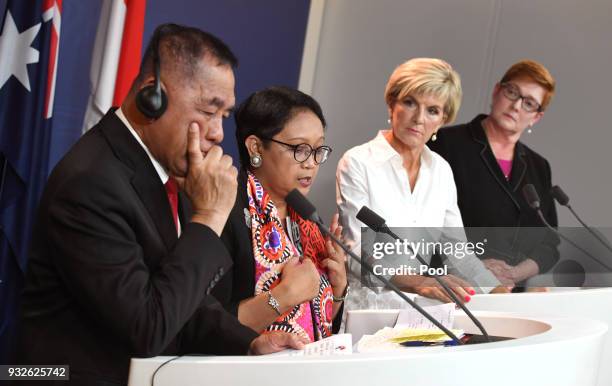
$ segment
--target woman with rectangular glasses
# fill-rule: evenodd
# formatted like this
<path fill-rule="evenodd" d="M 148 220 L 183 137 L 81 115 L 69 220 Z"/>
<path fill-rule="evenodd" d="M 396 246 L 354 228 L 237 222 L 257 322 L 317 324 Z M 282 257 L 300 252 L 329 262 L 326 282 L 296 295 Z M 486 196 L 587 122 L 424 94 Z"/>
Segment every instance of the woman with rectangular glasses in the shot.
<path fill-rule="evenodd" d="M 212 292 L 231 312 L 235 313 L 241 323 L 257 331 L 284 331 L 296 334 L 310 342 L 329 336 L 339 328 L 340 318 L 334 320 L 341 312 L 344 298 L 348 290 L 345 266 L 345 255 L 338 247 L 322 236 L 316 224 L 302 218 L 285 203 L 285 196 L 295 188 L 305 195 L 308 193 L 317 175 L 319 166 L 325 162 L 332 149 L 324 144 L 325 119 L 318 103 L 311 97 L 297 90 L 284 87 L 271 87 L 250 95 L 236 111 L 236 135 L 241 161 L 236 202 L 221 237 L 234 260 L 233 269 L 222 278 Z M 336 218 L 329 229 L 339 237 L 342 230 Z"/>
<path fill-rule="evenodd" d="M 481 257 L 487 267 L 506 285 L 514 286 L 537 274 L 550 270 L 559 258 L 557 236 L 543 228 L 543 224 L 522 194 L 524 185 L 533 184 L 540 197 L 542 213 L 549 224 L 557 227 L 557 215 L 551 192 L 551 169 L 548 161 L 521 141 L 522 135 L 540 121 L 555 92 L 555 80 L 547 69 L 540 63 L 530 60 L 523 60 L 512 65 L 494 87 L 490 113 L 479 115 L 468 123 L 442 129 L 438 132 L 437 141 L 431 141 L 428 146 L 446 159 L 451 166 L 456 181 L 459 206 L 465 227 L 475 227 L 467 231 L 468 237 L 488 239 L 487 252 Z M 483 233 L 484 226 L 490 229 Z"/>

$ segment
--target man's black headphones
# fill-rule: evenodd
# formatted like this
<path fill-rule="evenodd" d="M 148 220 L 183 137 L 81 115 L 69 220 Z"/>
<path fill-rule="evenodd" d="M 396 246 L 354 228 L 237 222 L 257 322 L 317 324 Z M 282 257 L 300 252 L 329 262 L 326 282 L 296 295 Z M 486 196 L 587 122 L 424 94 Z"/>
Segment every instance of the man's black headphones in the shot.
<path fill-rule="evenodd" d="M 161 89 L 160 72 L 161 63 L 160 65 L 159 49 L 160 35 L 162 35 L 157 30 L 153 42 L 153 60 L 155 80 L 153 85 L 150 85 L 143 88 L 137 93 L 135 101 L 138 109 L 143 115 L 152 120 L 158 119 L 165 112 L 168 103 L 166 93 Z"/>

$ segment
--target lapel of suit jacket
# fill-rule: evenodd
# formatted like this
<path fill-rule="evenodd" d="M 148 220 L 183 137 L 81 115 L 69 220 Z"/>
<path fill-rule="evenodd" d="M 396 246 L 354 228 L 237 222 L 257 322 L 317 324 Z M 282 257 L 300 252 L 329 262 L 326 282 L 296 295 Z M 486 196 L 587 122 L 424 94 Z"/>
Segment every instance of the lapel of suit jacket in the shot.
<path fill-rule="evenodd" d="M 244 267 L 246 279 L 250 281 L 246 284 L 248 288 L 254 288 L 255 284 L 255 258 L 252 243 L 252 232 L 250 223 L 249 202 L 247 192 L 247 186 L 248 182 L 247 173 L 244 168 L 240 168 L 238 179 L 238 189 L 234 215 L 238 218 L 237 222 L 238 226 L 236 230 L 237 234 L 237 238 L 244 239 L 244 241 L 240 247 L 246 249 L 245 253 L 240 253 L 233 258 L 241 261 L 236 261 L 235 266 Z"/>
<path fill-rule="evenodd" d="M 179 190 L 178 195 L 178 213 L 180 222 L 182 228 L 190 221 L 192 213 L 192 209 L 191 204 L 187 196 L 183 191 Z"/>
<path fill-rule="evenodd" d="M 521 186 L 526 174 L 527 169 L 526 156 L 526 152 L 524 147 L 521 142 L 517 142 L 515 146 L 512 167 L 512 172 L 511 177 L 509 183 L 512 189 L 512 191 L 516 193 L 519 187 Z M 523 194 L 520 191 L 519 194 Z"/>
<path fill-rule="evenodd" d="M 520 210 L 520 206 L 518 202 L 515 198 L 512 192 L 513 189 L 511 184 L 505 178 L 491 149 L 482 124 L 482 120 L 487 117 L 484 115 L 478 115 L 470 124 L 470 129 L 472 133 L 473 140 L 480 144 L 482 148 L 480 152 L 480 157 L 495 180 L 502 188 L 512 201 L 518 210 Z M 518 177 L 519 171 L 514 169 L 515 164 L 524 163 L 524 160 L 517 160 L 515 147 L 515 158 L 513 161 L 513 166 L 511 180 L 514 180 L 516 174 L 517 181 L 518 180 L 522 179 L 522 174 L 524 174 L 524 166 L 520 171 L 521 175 Z"/>
<path fill-rule="evenodd" d="M 101 123 L 101 129 L 118 159 L 126 165 L 133 172 L 131 183 L 149 214 L 167 248 L 171 250 L 177 239 L 177 234 L 165 188 L 160 179 L 158 174 L 144 149 L 133 136 L 117 116 L 113 107 L 104 117 Z"/>

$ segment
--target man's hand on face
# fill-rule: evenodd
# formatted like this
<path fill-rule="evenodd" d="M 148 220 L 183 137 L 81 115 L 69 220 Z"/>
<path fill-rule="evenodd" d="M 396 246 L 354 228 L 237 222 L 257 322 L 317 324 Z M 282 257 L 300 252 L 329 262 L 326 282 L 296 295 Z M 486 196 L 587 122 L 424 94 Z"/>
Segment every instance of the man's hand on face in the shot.
<path fill-rule="evenodd" d="M 233 166 L 232 157 L 223 154 L 221 147 L 215 145 L 203 156 L 200 146 L 200 129 L 198 124 L 194 122 L 189 126 L 187 150 L 188 168 L 186 177 L 175 177 L 179 186 L 185 191 L 192 203 L 194 212 L 191 221 L 200 223 L 208 226 L 220 236 L 235 201 L 237 189 L 237 169 Z"/>

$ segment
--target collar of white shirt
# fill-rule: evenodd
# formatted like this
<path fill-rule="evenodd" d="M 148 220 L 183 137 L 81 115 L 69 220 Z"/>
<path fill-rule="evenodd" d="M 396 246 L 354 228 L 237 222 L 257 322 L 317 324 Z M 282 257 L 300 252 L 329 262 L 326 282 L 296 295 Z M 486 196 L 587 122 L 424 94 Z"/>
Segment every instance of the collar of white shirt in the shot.
<path fill-rule="evenodd" d="M 130 132 L 142 147 L 150 159 L 162 182 L 164 184 L 169 180 L 169 176 L 163 167 L 153 156 L 149 150 L 140 137 L 131 125 L 124 114 L 121 108 L 118 108 L 115 113 L 118 117 L 129 130 Z"/>
<path fill-rule="evenodd" d="M 153 156 L 138 134 L 133 128 L 127 119 L 123 112 L 121 108 L 118 108 L 115 113 L 122 122 L 129 130 L 129 131 L 143 148 L 150 159 L 163 185 L 170 179 L 168 174 L 163 167 Z M 179 218 L 178 225 L 178 234 L 181 235 L 181 223 Z"/>
<path fill-rule="evenodd" d="M 403 163 L 401 155 L 390 145 L 385 136 L 391 130 L 380 130 L 374 140 L 370 142 L 372 149 L 372 156 L 381 163 L 388 161 L 395 162 L 399 162 L 400 167 Z M 421 167 L 430 168 L 433 166 L 433 156 L 431 151 L 425 144 L 421 156 Z"/>

